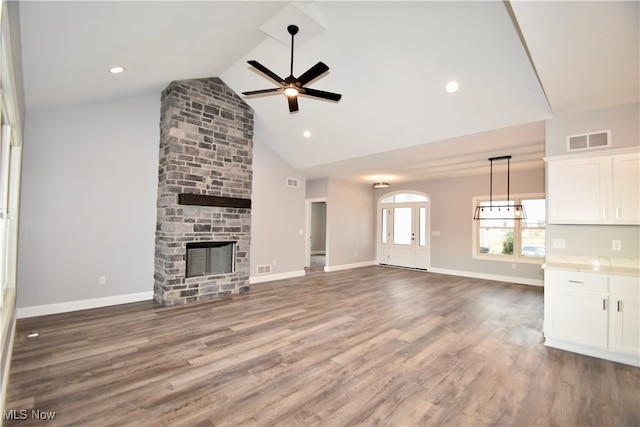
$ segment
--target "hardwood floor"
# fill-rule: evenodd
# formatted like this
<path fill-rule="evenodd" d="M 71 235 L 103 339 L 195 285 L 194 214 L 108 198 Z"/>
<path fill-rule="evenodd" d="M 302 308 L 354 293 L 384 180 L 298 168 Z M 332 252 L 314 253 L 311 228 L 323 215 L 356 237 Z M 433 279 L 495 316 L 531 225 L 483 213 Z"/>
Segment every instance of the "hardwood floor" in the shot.
<path fill-rule="evenodd" d="M 542 288 L 373 266 L 333 273 L 311 272 L 305 277 L 253 285 L 249 294 L 195 305 L 165 308 L 146 302 L 44 317 L 19 320 L 6 407 L 15 410 L 14 418 L 26 413 L 26 420 L 5 420 L 5 425 L 150 426 L 178 425 L 333 426 L 378 425 L 407 426 L 474 426 L 487 425 L 636 426 L 640 424 L 640 369 L 545 347 L 542 343 L 543 293 Z M 32 409 L 55 413 L 55 420 L 46 422 L 32 418 Z M 38 330 L 41 338 L 27 341 L 26 333 Z"/>

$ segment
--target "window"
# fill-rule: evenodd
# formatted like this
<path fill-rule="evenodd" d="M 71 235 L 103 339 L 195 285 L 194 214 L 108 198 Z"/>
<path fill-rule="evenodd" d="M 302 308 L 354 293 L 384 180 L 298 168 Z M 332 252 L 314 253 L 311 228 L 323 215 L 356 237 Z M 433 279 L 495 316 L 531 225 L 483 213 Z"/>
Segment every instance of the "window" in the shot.
<path fill-rule="evenodd" d="M 411 193 L 398 193 L 387 197 L 382 200 L 381 199 L 381 203 L 404 203 L 417 202 L 428 201 L 427 197 L 423 195 Z"/>
<path fill-rule="evenodd" d="M 474 258 L 527 262 L 541 262 L 545 255 L 545 230 L 546 220 L 545 216 L 546 206 L 544 197 L 540 195 L 534 196 L 512 197 L 511 204 L 523 204 L 527 219 L 519 220 L 491 219 L 474 221 Z M 474 198 L 474 206 L 478 205 L 487 206 L 491 205 L 488 198 L 479 198 Z M 508 201 L 502 200 L 493 200 L 492 205 L 506 205 Z"/>

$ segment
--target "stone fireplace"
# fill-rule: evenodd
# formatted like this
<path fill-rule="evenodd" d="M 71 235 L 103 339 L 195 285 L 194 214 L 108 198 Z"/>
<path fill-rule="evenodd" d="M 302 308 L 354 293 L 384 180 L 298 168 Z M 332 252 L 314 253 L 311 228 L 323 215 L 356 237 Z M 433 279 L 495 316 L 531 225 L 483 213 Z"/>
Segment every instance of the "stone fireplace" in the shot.
<path fill-rule="evenodd" d="M 253 110 L 217 77 L 172 82 L 162 94 L 161 103 L 159 172 L 155 253 L 154 299 L 163 305 L 182 304 L 249 292 L 249 260 L 251 212 L 253 122 Z"/>

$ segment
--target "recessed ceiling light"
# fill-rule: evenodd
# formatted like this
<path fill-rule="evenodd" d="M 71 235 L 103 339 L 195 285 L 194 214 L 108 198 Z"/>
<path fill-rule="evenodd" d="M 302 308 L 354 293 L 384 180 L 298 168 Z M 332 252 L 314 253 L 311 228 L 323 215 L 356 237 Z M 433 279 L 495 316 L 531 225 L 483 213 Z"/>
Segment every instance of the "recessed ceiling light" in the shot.
<path fill-rule="evenodd" d="M 114 67 L 110 69 L 109 68 L 109 72 L 113 74 L 117 74 L 121 73 L 125 71 L 125 68 L 120 66 L 116 66 L 118 67 Z"/>
<path fill-rule="evenodd" d="M 309 130 L 305 130 L 303 133 L 303 136 L 306 138 L 310 138 L 311 136 L 311 132 Z"/>
<path fill-rule="evenodd" d="M 459 87 L 458 83 L 455 81 L 451 81 L 447 83 L 445 87 L 446 92 L 451 93 L 456 93 Z"/>

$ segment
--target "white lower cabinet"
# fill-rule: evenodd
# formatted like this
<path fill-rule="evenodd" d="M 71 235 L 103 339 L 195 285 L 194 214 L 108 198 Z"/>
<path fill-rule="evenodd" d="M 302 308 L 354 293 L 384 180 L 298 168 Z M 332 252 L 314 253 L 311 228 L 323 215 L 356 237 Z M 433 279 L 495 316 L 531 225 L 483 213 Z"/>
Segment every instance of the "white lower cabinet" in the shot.
<path fill-rule="evenodd" d="M 621 353 L 629 354 L 638 358 L 640 353 L 640 292 L 638 284 L 638 278 L 618 276 L 610 276 L 610 299 L 611 303 L 610 346 L 612 350 Z"/>
<path fill-rule="evenodd" d="M 610 276 L 605 274 L 577 272 L 561 270 L 545 270 L 545 302 L 544 323 L 545 345 L 633 365 L 640 366 L 640 278 L 627 276 Z"/>

